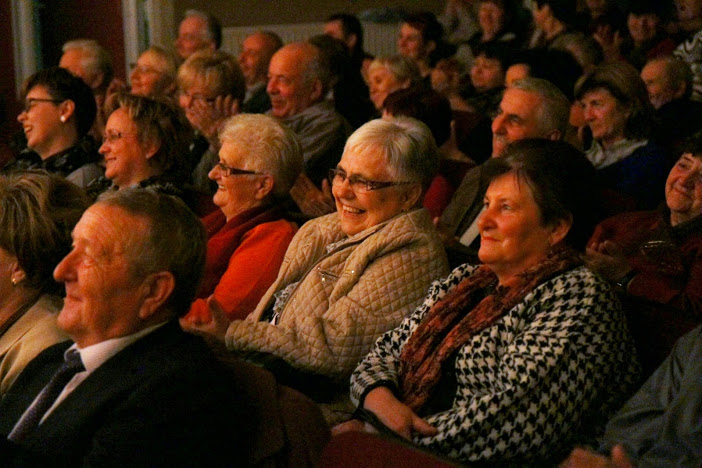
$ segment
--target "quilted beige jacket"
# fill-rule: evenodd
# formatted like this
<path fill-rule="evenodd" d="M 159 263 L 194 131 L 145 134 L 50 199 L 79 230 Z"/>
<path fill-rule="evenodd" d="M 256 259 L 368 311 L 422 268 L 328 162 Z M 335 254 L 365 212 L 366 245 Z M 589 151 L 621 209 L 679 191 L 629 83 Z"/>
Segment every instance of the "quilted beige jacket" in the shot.
<path fill-rule="evenodd" d="M 268 290 L 255 310 L 247 319 L 232 322 L 226 334 L 226 346 L 233 351 L 269 353 L 283 359 L 295 368 L 341 380 L 347 380 L 361 358 L 366 355 L 377 338 L 384 332 L 397 326 L 424 298 L 432 281 L 447 274 L 448 266 L 443 246 L 425 209 L 417 209 L 400 215 L 349 238 L 341 231 L 339 219 L 335 213 L 307 222 L 292 240 L 275 283 Z M 274 302 L 273 294 L 294 282 L 299 282 L 281 313 L 278 325 L 260 321 L 261 316 Z M 338 241 L 329 253 L 325 247 Z"/>

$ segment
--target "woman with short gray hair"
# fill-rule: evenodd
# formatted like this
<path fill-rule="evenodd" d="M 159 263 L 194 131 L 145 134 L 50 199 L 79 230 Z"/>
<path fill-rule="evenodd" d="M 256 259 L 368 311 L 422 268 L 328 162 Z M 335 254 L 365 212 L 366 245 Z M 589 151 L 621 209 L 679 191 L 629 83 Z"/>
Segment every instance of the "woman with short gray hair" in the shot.
<path fill-rule="evenodd" d="M 435 174 L 438 162 L 437 150 L 429 129 L 417 120 L 404 118 L 393 120 L 374 120 L 362 126 L 349 138 L 340 162 L 329 174 L 337 212 L 307 222 L 291 242 L 275 282 L 246 320 L 220 321 L 221 314 L 212 314 L 216 321 L 201 330 L 215 335 L 224 341 L 229 349 L 272 370 L 282 382 L 297 388 L 320 402 L 334 402 L 326 416 L 333 421 L 349 418 L 344 412 L 350 373 L 378 336 L 399 323 L 418 303 L 432 280 L 448 272 L 445 252 L 428 212 L 420 206 L 426 187 Z"/>
<path fill-rule="evenodd" d="M 419 69 L 415 62 L 412 59 L 399 55 L 388 57 L 379 57 L 373 60 L 370 65 L 368 71 L 368 76 L 370 95 L 371 99 L 377 110 L 381 111 L 385 100 L 388 95 L 395 91 L 408 88 L 419 83 L 422 80 Z"/>
<path fill-rule="evenodd" d="M 303 167 L 301 147 L 294 133 L 271 117 L 259 114 L 240 114 L 226 121 L 218 137 L 222 144 L 217 165 L 209 172 L 209 178 L 218 184 L 212 201 L 219 209 L 202 219 L 209 237 L 204 279 L 195 301 L 182 322 L 185 327 L 211 322 L 212 318 L 210 310 L 214 307 L 224 312 L 227 321 L 246 318 L 275 279 L 286 251 L 297 229 L 295 224 L 285 219 L 280 202 L 287 194 Z"/>

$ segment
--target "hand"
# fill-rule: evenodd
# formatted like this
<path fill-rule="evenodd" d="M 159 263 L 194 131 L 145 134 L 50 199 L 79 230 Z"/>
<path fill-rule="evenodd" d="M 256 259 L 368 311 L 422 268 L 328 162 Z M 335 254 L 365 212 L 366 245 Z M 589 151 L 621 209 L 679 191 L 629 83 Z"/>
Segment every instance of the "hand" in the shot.
<path fill-rule="evenodd" d="M 185 331 L 203 336 L 208 336 L 216 338 L 224 343 L 225 338 L 230 322 L 229 318 L 226 315 L 221 306 L 212 295 L 207 299 L 208 308 L 212 318 L 209 322 L 203 322 L 192 320 L 188 320 L 184 317 L 180 319 L 181 328 Z"/>
<path fill-rule="evenodd" d="M 612 450 L 610 458 L 585 449 L 579 448 L 574 449 L 568 458 L 559 465 L 560 468 L 635 468 L 621 445 L 616 445 Z"/>
<path fill-rule="evenodd" d="M 418 416 L 406 405 L 399 401 L 387 387 L 376 387 L 367 394 L 363 404 L 364 408 L 374 413 L 383 424 L 406 439 L 411 439 L 414 431 L 425 436 L 431 436 L 437 433 L 437 429 Z"/>
<path fill-rule="evenodd" d="M 239 113 L 239 104 L 238 100 L 229 95 L 225 96 L 220 95 L 215 98 L 214 102 L 210 103 L 203 100 L 195 100 L 191 106 L 186 111 L 186 115 L 191 124 L 202 133 L 215 148 L 218 148 L 219 144 L 217 137 L 217 133 L 227 119 Z"/>
<path fill-rule="evenodd" d="M 603 50 L 604 62 L 609 63 L 618 61 L 621 57 L 621 47 L 623 43 L 623 38 L 619 31 L 612 31 L 609 25 L 601 25 L 593 34 L 593 38 L 599 43 Z"/>
<path fill-rule="evenodd" d="M 459 243 L 459 239 L 451 234 L 448 230 L 440 221 L 440 217 L 435 217 L 433 220 L 434 226 L 435 226 L 441 240 L 445 247 L 452 247 Z"/>
<path fill-rule="evenodd" d="M 609 241 L 605 241 L 601 243 L 592 243 L 586 249 L 584 261 L 588 267 L 608 280 L 614 282 L 619 280 L 632 270 L 632 269 L 625 257 L 621 247 L 616 243 Z"/>
<path fill-rule="evenodd" d="M 322 182 L 322 190 L 318 189 L 305 173 L 301 173 L 290 191 L 291 196 L 302 212 L 304 214 L 311 217 L 317 217 L 334 212 L 336 207 L 334 201 L 329 182 L 325 178 Z"/>
<path fill-rule="evenodd" d="M 332 437 L 334 437 L 347 432 L 365 432 L 365 425 L 363 421 L 356 419 L 352 419 L 341 423 L 331 428 L 331 433 Z"/>

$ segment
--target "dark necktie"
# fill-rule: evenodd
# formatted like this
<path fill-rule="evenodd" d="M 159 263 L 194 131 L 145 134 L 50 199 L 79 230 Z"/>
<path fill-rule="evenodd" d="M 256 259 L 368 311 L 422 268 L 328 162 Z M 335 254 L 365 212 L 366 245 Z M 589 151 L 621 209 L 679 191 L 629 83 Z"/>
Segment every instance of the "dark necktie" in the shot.
<path fill-rule="evenodd" d="M 7 439 L 17 443 L 21 441 L 35 429 L 37 428 L 42 418 L 48 409 L 52 406 L 66 385 L 72 378 L 76 374 L 85 370 L 80 354 L 77 350 L 73 349 L 66 353 L 65 360 L 52 377 L 49 382 L 39 394 L 35 400 L 35 404 L 31 406 L 23 415 L 13 429 Z"/>

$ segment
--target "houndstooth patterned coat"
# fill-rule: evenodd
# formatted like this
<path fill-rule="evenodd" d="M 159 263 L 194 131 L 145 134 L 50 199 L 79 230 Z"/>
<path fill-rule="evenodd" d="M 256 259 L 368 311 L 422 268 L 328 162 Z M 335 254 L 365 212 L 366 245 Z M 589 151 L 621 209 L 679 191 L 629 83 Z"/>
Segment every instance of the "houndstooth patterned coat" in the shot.
<path fill-rule="evenodd" d="M 457 389 L 450 409 L 424 418 L 439 431 L 434 437 L 414 436 L 414 443 L 437 453 L 466 461 L 511 462 L 530 462 L 556 458 L 577 439 L 601 426 L 634 387 L 638 371 L 634 348 L 618 301 L 606 283 L 584 267 L 579 267 L 541 284 L 500 320 L 477 334 L 457 352 L 455 363 Z M 475 270 L 477 266 L 463 265 L 454 270 L 446 279 L 434 282 L 425 301 L 397 328 L 380 337 L 371 352 L 358 366 L 351 378 L 351 399 L 357 406 L 372 388 L 383 385 L 397 390 L 399 357 L 406 342 L 433 304 Z"/>

